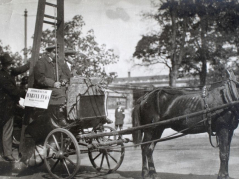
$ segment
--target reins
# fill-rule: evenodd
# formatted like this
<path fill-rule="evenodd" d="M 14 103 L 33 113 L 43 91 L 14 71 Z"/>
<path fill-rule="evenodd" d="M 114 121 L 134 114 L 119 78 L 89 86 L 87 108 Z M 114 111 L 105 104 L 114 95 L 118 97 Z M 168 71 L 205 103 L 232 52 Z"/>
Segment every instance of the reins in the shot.
<path fill-rule="evenodd" d="M 108 149 L 115 148 L 123 148 L 136 147 L 138 146 L 147 144 L 157 142 L 161 142 L 170 140 L 182 137 L 187 135 L 189 134 L 184 134 L 183 132 L 187 131 L 206 121 L 207 119 L 208 118 L 204 118 L 204 119 L 200 121 L 195 124 L 191 125 L 191 126 L 180 131 L 174 133 L 168 136 L 162 138 L 149 141 L 145 142 L 140 142 L 142 143 L 126 146 L 121 147 L 115 146 L 111 147 L 107 147 Z M 105 146 L 103 147 L 98 147 L 101 148 L 105 148 Z M 181 134 L 178 133 L 182 133 L 183 134 Z M 176 134 L 180 134 L 179 135 L 178 135 Z"/>

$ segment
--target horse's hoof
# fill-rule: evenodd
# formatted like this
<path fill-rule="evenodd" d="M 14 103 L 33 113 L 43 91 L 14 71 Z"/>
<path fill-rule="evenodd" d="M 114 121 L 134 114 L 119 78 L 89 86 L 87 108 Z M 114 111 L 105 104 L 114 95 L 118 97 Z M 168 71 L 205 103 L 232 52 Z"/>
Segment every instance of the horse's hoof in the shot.
<path fill-rule="evenodd" d="M 154 179 L 162 179 L 155 173 L 151 175 L 151 178 Z"/>
<path fill-rule="evenodd" d="M 218 178 L 216 179 L 229 179 L 231 178 L 227 175 L 225 175 L 221 174 L 223 175 L 218 175 Z"/>
<path fill-rule="evenodd" d="M 142 175 L 142 179 L 151 179 L 149 175 Z"/>
<path fill-rule="evenodd" d="M 158 176 L 146 176 L 144 177 L 142 178 L 144 179 L 162 179 Z"/>
<path fill-rule="evenodd" d="M 155 173 L 153 174 L 144 175 L 142 178 L 145 179 L 162 179 Z"/>
<path fill-rule="evenodd" d="M 149 177 L 149 173 L 147 168 L 143 168 L 142 171 L 142 178 L 145 179 L 151 179 L 147 177 Z"/>

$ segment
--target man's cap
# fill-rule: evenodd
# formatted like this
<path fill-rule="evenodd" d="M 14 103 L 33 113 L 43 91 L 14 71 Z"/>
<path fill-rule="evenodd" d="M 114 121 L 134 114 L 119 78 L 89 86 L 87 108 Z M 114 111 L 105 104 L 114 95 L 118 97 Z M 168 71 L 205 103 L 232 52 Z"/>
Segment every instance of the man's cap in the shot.
<path fill-rule="evenodd" d="M 56 46 L 54 44 L 53 46 L 49 46 L 44 49 L 48 52 L 54 51 L 52 50 L 56 49 Z"/>
<path fill-rule="evenodd" d="M 11 56 L 7 53 L 5 53 L 0 56 L 0 60 L 3 66 L 4 65 L 9 65 L 14 63 L 14 61 L 12 57 L 9 57 Z"/>
<path fill-rule="evenodd" d="M 77 52 L 72 49 L 65 49 L 65 53 L 64 51 L 65 55 L 75 55 Z"/>

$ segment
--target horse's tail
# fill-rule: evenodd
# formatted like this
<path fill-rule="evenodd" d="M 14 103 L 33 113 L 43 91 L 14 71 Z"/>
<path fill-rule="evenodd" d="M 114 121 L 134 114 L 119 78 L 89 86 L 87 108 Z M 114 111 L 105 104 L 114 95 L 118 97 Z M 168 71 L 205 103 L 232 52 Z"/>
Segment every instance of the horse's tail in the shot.
<path fill-rule="evenodd" d="M 133 127 L 136 127 L 141 125 L 140 122 L 140 104 L 139 104 L 135 105 L 135 106 L 132 112 L 132 123 Z M 142 140 L 142 132 L 141 130 L 137 130 L 133 132 L 132 135 L 134 144 L 139 144 Z"/>

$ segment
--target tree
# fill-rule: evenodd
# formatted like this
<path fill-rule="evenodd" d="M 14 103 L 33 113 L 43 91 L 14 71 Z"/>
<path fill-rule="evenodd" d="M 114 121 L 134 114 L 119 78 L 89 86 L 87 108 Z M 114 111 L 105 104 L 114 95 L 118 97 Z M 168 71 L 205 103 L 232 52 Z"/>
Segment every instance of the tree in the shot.
<path fill-rule="evenodd" d="M 143 61 L 143 65 L 153 65 L 157 63 L 162 63 L 169 68 L 169 86 L 176 86 L 176 80 L 178 77 L 178 69 L 180 68 L 181 62 L 185 53 L 186 49 L 184 48 L 186 41 L 185 42 L 187 31 L 187 24 L 189 20 L 190 22 L 190 18 L 194 13 L 194 8 L 188 8 L 192 3 L 182 3 L 179 5 L 177 1 L 171 0 L 169 1 L 159 1 L 162 2 L 158 4 L 156 3 L 152 3 L 157 9 L 157 13 L 144 13 L 143 16 L 149 18 L 155 19 L 162 28 L 162 30 L 147 36 L 147 39 L 151 39 L 149 43 L 149 41 L 143 45 L 144 49 L 143 50 L 141 44 L 145 42 L 145 36 L 140 40 L 136 47 L 136 50 L 133 56 Z M 150 51 L 154 53 L 147 53 L 145 57 L 143 52 L 148 52 Z"/>
<path fill-rule="evenodd" d="M 105 73 L 104 66 L 109 64 L 116 63 L 119 57 L 114 54 L 114 49 L 107 49 L 105 44 L 100 45 L 96 42 L 96 38 L 94 34 L 94 30 L 90 29 L 84 37 L 82 30 L 85 24 L 82 16 L 76 14 L 71 21 L 65 23 L 64 33 L 65 45 L 66 48 L 70 48 L 75 50 L 78 52 L 73 65 L 80 75 L 90 77 L 94 76 L 105 77 L 110 77 Z M 41 49 L 44 50 L 46 46 L 54 44 L 55 38 L 55 29 L 51 30 L 48 29 L 44 31 L 43 30 Z"/>
<path fill-rule="evenodd" d="M 192 75 L 199 76 L 201 85 L 205 85 L 206 83 L 208 68 L 208 64 L 212 67 L 216 67 L 215 63 L 219 63 L 221 61 L 226 61 L 228 62 L 236 55 L 235 50 L 238 46 L 238 15 L 239 13 L 238 2 L 234 0 L 230 2 L 218 0 L 197 0 L 193 1 L 185 0 L 176 1 L 172 0 L 163 0 L 158 4 L 154 3 L 155 7 L 159 10 L 155 13 L 144 13 L 144 17 L 152 18 L 156 20 L 162 28 L 161 32 L 152 35 L 148 35 L 148 40 L 152 37 L 157 37 L 157 39 L 150 41 L 154 43 L 157 41 L 157 46 L 152 46 L 152 43 L 145 44 L 143 49 L 138 47 L 143 41 L 144 36 L 138 44 L 135 52 L 133 56 L 143 61 L 142 65 L 145 65 L 144 57 L 142 51 L 147 52 L 153 48 L 158 50 L 153 50 L 157 53 L 152 55 L 149 57 L 156 56 L 158 59 L 157 63 L 162 63 L 161 55 L 164 54 L 163 56 L 165 64 L 169 69 L 170 86 L 175 86 L 176 79 L 181 76 Z M 156 60 L 152 61 L 151 58 L 147 57 L 148 60 L 146 65 L 151 65 L 155 64 Z"/>

